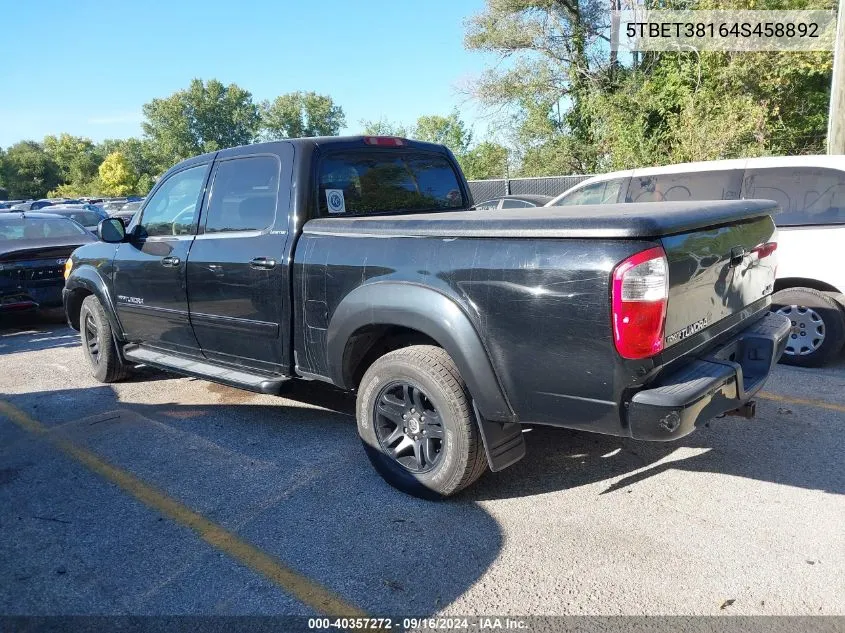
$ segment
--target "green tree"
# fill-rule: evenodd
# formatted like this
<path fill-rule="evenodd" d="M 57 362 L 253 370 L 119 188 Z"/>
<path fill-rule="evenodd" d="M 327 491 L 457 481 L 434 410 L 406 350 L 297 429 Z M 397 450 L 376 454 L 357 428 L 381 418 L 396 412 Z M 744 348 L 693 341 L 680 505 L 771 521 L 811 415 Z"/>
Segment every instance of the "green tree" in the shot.
<path fill-rule="evenodd" d="M 446 117 L 439 115 L 426 115 L 418 118 L 412 133 L 413 137 L 423 141 L 445 145 L 457 156 L 463 156 L 468 150 L 472 140 L 472 132 L 464 124 L 456 110 Z"/>
<path fill-rule="evenodd" d="M 555 1 L 551 0 L 487 0 L 485 9 L 468 21 L 465 46 L 500 56 L 496 68 L 485 73 L 473 88 L 476 96 L 495 113 L 512 140 L 522 176 L 582 173 L 692 160 L 704 160 L 766 154 L 789 154 L 824 151 L 832 57 L 831 53 L 767 53 L 671 52 L 649 53 L 617 58 L 606 44 L 607 9 L 596 0 Z M 833 0 L 646 0 L 644 8 L 743 9 L 832 9 Z M 620 6 L 619 0 L 611 0 L 611 6 Z"/>
<path fill-rule="evenodd" d="M 498 113 L 508 127 L 513 129 L 520 154 L 530 149 L 548 155 L 564 149 L 569 155 L 562 160 L 579 171 L 593 171 L 596 161 L 589 98 L 592 89 L 613 77 L 616 61 L 606 45 L 608 20 L 607 5 L 603 0 L 554 1 L 550 0 L 487 0 L 485 9 L 468 20 L 465 42 L 467 48 L 497 55 L 502 63 L 487 71 L 474 86 L 473 93 L 482 103 Z M 550 143 L 549 151 L 543 151 L 542 146 Z"/>
<path fill-rule="evenodd" d="M 155 181 L 169 166 L 169 161 L 162 158 L 154 143 L 147 139 L 140 139 L 131 137 L 126 139 L 108 139 L 103 141 L 98 145 L 98 149 L 102 155 L 106 156 L 114 152 L 118 152 L 123 155 L 130 164 L 133 170 L 138 176 L 138 181 L 135 192 L 142 195 L 148 193 Z"/>
<path fill-rule="evenodd" d="M 508 150 L 502 145 L 490 141 L 486 141 L 477 145 L 463 154 L 460 160 L 461 166 L 467 179 L 472 180 L 504 178 L 508 176 Z"/>
<path fill-rule="evenodd" d="M 150 192 L 156 181 L 156 178 L 147 173 L 145 173 L 140 175 L 134 192 L 139 195 L 146 196 Z"/>
<path fill-rule="evenodd" d="M 99 175 L 102 193 L 107 196 L 125 196 L 134 192 L 138 179 L 138 175 L 134 171 L 131 164 L 124 155 L 119 152 L 110 153 L 99 167 Z"/>
<path fill-rule="evenodd" d="M 362 120 L 358 122 L 363 127 L 362 134 L 369 136 L 389 136 L 406 137 L 411 136 L 407 127 L 397 122 L 391 122 L 384 116 L 377 120 Z"/>
<path fill-rule="evenodd" d="M 63 182 L 79 185 L 90 182 L 97 174 L 97 169 L 104 157 L 97 152 L 96 146 L 89 138 L 77 137 L 63 132 L 60 136 L 49 135 L 45 137 L 42 144 L 45 152 L 51 157 L 58 167 L 60 176 Z"/>
<path fill-rule="evenodd" d="M 597 93 L 592 96 L 594 135 L 600 158 L 597 162 L 600 169 L 619 169 L 650 165 L 774 154 L 794 154 L 824 151 L 829 88 L 823 84 L 831 69 L 830 55 L 822 53 L 796 53 L 774 56 L 767 53 L 726 54 L 703 52 L 699 54 L 671 53 L 662 55 L 647 67 L 630 70 L 615 92 Z"/>
<path fill-rule="evenodd" d="M 7 189 L 11 198 L 41 198 L 60 183 L 59 168 L 39 144 L 33 141 L 21 141 L 8 149 L 2 163 L 2 181 Z"/>
<path fill-rule="evenodd" d="M 101 196 L 102 194 L 100 181 L 98 176 L 87 182 L 83 183 L 67 183 L 61 184 L 48 192 L 47 196 L 51 198 L 77 198 L 83 196 Z"/>
<path fill-rule="evenodd" d="M 8 199 L 8 191 L 4 184 L 4 164 L 6 153 L 4 149 L 0 146 L 0 188 L 2 188 L 2 193 L 3 197 L 1 199 Z"/>
<path fill-rule="evenodd" d="M 338 135 L 345 122 L 345 116 L 342 108 L 334 103 L 330 96 L 309 92 L 298 91 L 279 96 L 273 102 L 267 101 L 262 102 L 260 108 L 261 124 L 263 130 L 262 139 L 267 140 Z"/>
<path fill-rule="evenodd" d="M 143 106 L 145 121 L 141 124 L 146 138 L 156 146 L 159 163 L 156 167 L 162 172 L 179 161 L 197 154 L 250 143 L 256 139 L 261 123 L 258 108 L 252 99 L 251 93 L 234 84 L 225 86 L 215 78 L 204 83 L 201 79 L 194 79 L 188 88 L 163 99 L 154 99 Z"/>

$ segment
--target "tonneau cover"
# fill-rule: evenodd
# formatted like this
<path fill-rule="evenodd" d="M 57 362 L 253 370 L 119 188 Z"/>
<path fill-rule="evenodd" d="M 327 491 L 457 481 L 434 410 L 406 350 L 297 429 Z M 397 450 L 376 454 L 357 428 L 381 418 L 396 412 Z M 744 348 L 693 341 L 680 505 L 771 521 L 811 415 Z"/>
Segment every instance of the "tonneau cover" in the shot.
<path fill-rule="evenodd" d="M 653 238 L 681 233 L 777 213 L 779 209 L 776 202 L 768 200 L 658 202 L 484 210 L 320 218 L 306 222 L 303 233 L 322 234 L 371 235 L 378 237 L 406 236 L 417 237 L 485 237 L 538 238 Z"/>

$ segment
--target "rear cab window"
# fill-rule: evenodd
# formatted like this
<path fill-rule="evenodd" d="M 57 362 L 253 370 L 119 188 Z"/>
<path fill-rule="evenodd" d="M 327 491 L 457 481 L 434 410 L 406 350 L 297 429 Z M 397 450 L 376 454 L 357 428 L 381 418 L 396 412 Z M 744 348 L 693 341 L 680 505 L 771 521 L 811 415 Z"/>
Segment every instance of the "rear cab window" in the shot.
<path fill-rule="evenodd" d="M 777 226 L 793 226 L 839 224 L 845 224 L 845 172 L 834 169 L 809 167 L 796 167 L 792 168 L 769 168 L 747 169 L 744 188 L 744 197 L 775 200 L 781 208 L 781 213 L 774 216 Z"/>
<path fill-rule="evenodd" d="M 321 216 L 372 214 L 396 212 L 418 212 L 462 209 L 468 206 L 460 184 L 460 179 L 452 163 L 445 155 L 421 150 L 396 150 L 363 149 L 332 151 L 320 160 L 318 170 L 318 208 Z"/>

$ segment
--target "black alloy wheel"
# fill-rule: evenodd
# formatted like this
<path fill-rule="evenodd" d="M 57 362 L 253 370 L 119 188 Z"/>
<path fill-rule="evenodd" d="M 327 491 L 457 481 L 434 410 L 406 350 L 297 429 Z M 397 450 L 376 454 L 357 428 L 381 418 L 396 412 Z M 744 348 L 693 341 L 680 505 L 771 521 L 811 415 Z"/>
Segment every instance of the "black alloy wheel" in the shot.
<path fill-rule="evenodd" d="M 99 330 L 95 322 L 92 313 L 85 314 L 84 329 L 84 337 L 89 357 L 93 364 L 99 364 L 100 359 L 99 338 Z"/>
<path fill-rule="evenodd" d="M 396 381 L 385 386 L 378 395 L 373 413 L 376 435 L 384 452 L 409 471 L 415 473 L 424 473 L 433 469 L 438 463 L 442 455 L 444 431 L 440 414 L 422 389 L 415 385 L 404 381 Z"/>

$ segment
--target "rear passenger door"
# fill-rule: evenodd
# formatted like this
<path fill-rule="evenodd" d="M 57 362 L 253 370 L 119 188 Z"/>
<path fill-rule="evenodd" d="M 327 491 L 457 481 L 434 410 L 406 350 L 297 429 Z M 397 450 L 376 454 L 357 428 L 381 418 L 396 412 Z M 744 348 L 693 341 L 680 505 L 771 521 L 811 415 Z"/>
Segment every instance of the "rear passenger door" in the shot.
<path fill-rule="evenodd" d="M 203 353 L 211 360 L 270 373 L 287 373 L 289 296 L 287 265 L 284 254 L 288 237 L 288 213 L 290 205 L 290 179 L 293 151 L 289 144 L 283 144 L 279 153 L 226 156 L 215 163 L 199 233 L 191 249 L 187 267 L 188 299 L 192 326 Z"/>

